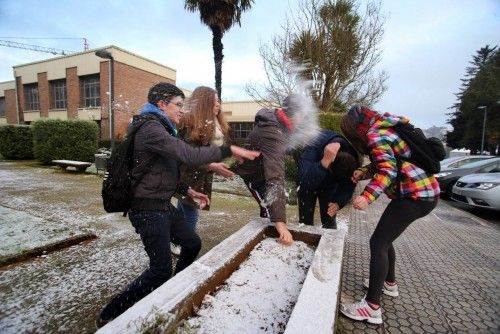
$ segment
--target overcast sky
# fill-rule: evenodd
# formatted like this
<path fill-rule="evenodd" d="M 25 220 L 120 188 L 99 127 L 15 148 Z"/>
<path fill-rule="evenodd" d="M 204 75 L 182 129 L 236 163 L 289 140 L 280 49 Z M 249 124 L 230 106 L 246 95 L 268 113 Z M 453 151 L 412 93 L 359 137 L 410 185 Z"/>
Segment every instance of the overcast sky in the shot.
<path fill-rule="evenodd" d="M 198 14 L 185 11 L 181 0 L 150 0 L 136 1 L 114 0 L 101 1 L 53 0 L 0 0 L 0 39 L 68 50 L 83 51 L 83 37 L 87 38 L 91 49 L 112 44 L 173 68 L 177 69 L 177 85 L 190 90 L 199 85 L 214 86 L 213 56 L 210 30 L 200 22 Z M 465 69 L 475 51 L 486 45 L 500 45 L 500 0 L 387 0 L 382 2 L 382 11 L 387 16 L 383 45 L 383 59 L 379 67 L 389 73 L 388 90 L 376 106 L 376 110 L 409 116 L 416 125 L 426 128 L 433 125 L 446 126 L 448 107 L 454 103 Z M 241 27 L 235 26 L 223 38 L 225 56 L 223 65 L 222 90 L 224 100 L 249 100 L 244 88 L 248 82 L 262 82 L 264 78 L 261 58 L 258 52 L 259 43 L 268 43 L 273 33 L 279 33 L 287 11 L 296 6 L 296 0 L 255 0 L 250 11 L 243 13 Z M 13 80 L 12 66 L 53 57 L 51 54 L 0 46 L 0 81 Z M 74 39 L 6 39 L 6 37 L 41 38 L 78 38 Z"/>

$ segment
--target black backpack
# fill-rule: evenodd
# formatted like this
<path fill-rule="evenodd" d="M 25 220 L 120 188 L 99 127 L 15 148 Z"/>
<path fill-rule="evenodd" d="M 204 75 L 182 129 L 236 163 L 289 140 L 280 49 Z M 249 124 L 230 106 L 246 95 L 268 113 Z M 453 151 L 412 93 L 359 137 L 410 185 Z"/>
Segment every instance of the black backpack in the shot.
<path fill-rule="evenodd" d="M 400 158 L 415 164 L 430 174 L 440 173 L 440 161 L 444 159 L 446 155 L 445 149 L 442 141 L 435 137 L 426 138 L 422 130 L 413 126 L 411 123 L 399 123 L 393 127 L 397 133 L 404 142 L 410 147 L 411 155 L 409 158 Z"/>
<path fill-rule="evenodd" d="M 135 135 L 139 128 L 149 120 L 154 118 L 147 116 L 140 116 L 133 122 L 139 122 L 127 136 L 125 140 L 116 147 L 107 163 L 107 168 L 104 176 L 101 195 L 102 193 L 103 204 L 105 211 L 110 213 L 117 212 L 124 212 L 124 217 L 129 210 L 134 191 L 131 177 L 132 161 Z M 136 184 L 141 180 L 137 180 Z"/>

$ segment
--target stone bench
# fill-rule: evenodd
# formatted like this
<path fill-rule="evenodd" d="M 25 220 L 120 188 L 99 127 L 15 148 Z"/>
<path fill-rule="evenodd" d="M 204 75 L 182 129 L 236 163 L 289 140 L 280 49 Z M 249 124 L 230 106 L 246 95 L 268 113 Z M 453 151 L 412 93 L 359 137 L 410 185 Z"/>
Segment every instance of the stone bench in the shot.
<path fill-rule="evenodd" d="M 93 164 L 89 162 L 76 161 L 70 160 L 52 160 L 52 164 L 54 164 L 60 167 L 64 170 L 66 170 L 68 166 L 69 167 L 74 167 L 77 171 L 82 172 L 83 172 L 89 167 Z"/>
<path fill-rule="evenodd" d="M 248 255 L 258 242 L 267 237 L 277 237 L 274 225 L 257 220 L 248 224 L 215 247 L 184 270 L 175 276 L 137 303 L 120 316 L 100 329 L 96 334 L 133 333 L 142 332 L 141 328 L 160 327 L 166 333 L 173 332 L 182 320 L 193 314 L 202 301 L 205 295 L 211 293 L 224 282 Z M 316 248 L 315 254 L 297 300 L 286 325 L 285 334 L 321 333 L 335 333 L 335 329 L 340 290 L 340 282 L 345 238 L 348 228 L 346 223 L 339 221 L 337 230 L 328 230 L 312 226 L 296 225 L 288 225 L 295 240 L 300 240 Z M 272 270 L 272 268 L 263 268 L 263 270 Z M 158 324 L 158 319 L 162 319 Z"/>

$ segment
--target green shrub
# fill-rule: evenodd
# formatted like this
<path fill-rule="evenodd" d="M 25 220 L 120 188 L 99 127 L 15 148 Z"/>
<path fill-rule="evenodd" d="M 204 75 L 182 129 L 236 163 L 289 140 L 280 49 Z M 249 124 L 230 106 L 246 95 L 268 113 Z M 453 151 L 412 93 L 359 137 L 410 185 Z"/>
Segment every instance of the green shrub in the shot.
<path fill-rule="evenodd" d="M 50 120 L 40 120 L 33 123 L 33 132 L 34 152 L 35 158 L 43 163 L 48 163 L 52 160 L 58 159 L 62 159 L 82 161 L 94 161 L 94 155 L 97 149 L 99 134 L 99 129 L 96 123 L 92 121 L 72 120 Z"/>
<path fill-rule="evenodd" d="M 7 159 L 33 159 L 33 136 L 31 127 L 24 125 L 4 125 L 0 127 L 0 154 Z"/>
<path fill-rule="evenodd" d="M 342 113 L 322 112 L 318 115 L 319 120 L 319 124 L 321 128 L 325 129 L 329 129 L 339 133 L 341 133 L 340 124 Z"/>

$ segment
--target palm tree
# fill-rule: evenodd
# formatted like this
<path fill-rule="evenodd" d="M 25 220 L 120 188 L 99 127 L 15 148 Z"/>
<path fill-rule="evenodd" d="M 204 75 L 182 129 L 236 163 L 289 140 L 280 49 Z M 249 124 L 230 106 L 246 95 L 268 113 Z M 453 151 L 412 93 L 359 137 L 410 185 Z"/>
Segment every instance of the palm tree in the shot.
<path fill-rule="evenodd" d="M 222 40 L 223 34 L 227 31 L 237 22 L 241 27 L 240 17 L 242 12 L 250 8 L 253 0 L 185 0 L 185 8 L 191 12 L 199 11 L 201 22 L 205 24 L 211 29 L 213 36 L 212 42 L 214 54 L 215 72 L 215 85 L 220 100 L 221 96 L 221 76 L 222 72 L 223 48 Z"/>

